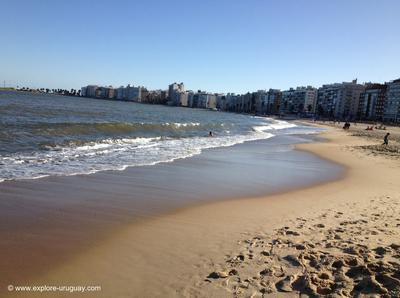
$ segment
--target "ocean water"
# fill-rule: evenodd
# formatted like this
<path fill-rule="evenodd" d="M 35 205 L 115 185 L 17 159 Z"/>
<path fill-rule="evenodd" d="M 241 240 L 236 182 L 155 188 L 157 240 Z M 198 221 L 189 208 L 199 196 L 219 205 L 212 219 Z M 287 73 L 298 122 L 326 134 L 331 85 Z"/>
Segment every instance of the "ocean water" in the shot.
<path fill-rule="evenodd" d="M 34 179 L 46 176 L 88 174 L 106 170 L 122 170 L 128 167 L 151 165 L 189 157 L 200 154 L 204 149 L 231 146 L 245 142 L 265 139 L 284 134 L 311 134 L 320 131 L 314 128 L 267 118 L 205 110 L 140 104 L 128 102 L 99 100 L 84 98 L 32 94 L 0 91 L 0 181 L 20 179 Z M 208 137 L 209 131 L 213 132 L 213 137 Z"/>

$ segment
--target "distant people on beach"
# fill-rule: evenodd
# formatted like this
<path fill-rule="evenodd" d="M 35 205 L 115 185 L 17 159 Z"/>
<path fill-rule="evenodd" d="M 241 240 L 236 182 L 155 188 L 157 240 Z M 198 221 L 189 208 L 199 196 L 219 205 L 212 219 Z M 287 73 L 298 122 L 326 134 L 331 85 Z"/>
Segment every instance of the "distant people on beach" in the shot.
<path fill-rule="evenodd" d="M 350 123 L 349 122 L 345 122 L 344 126 L 343 127 L 344 130 L 348 130 L 350 127 Z"/>
<path fill-rule="evenodd" d="M 384 130 L 386 130 L 386 127 L 381 124 L 378 128 L 378 126 L 375 126 L 375 129 Z"/>
<path fill-rule="evenodd" d="M 390 133 L 387 133 L 384 137 L 384 141 L 382 145 L 388 145 Z"/>
<path fill-rule="evenodd" d="M 366 126 L 368 127 L 364 130 L 373 130 L 373 126 L 369 127 L 371 126 Z"/>

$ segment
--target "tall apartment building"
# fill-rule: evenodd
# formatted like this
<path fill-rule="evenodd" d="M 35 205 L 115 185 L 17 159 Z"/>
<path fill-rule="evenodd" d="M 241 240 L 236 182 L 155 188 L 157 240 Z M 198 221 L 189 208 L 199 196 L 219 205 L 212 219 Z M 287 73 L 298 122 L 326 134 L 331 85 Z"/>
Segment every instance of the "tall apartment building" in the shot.
<path fill-rule="evenodd" d="M 282 98 L 282 94 L 281 90 L 277 89 L 269 89 L 268 91 L 268 95 L 267 100 L 264 105 L 266 109 L 266 114 L 277 114 L 279 113 L 279 109 L 281 102 Z"/>
<path fill-rule="evenodd" d="M 208 109 L 216 109 L 217 105 L 217 94 L 209 94 L 208 97 L 206 105 L 207 110 Z"/>
<path fill-rule="evenodd" d="M 226 111 L 235 111 L 236 103 L 238 95 L 237 95 L 233 93 L 227 93 L 225 96 L 224 102 L 221 108 Z"/>
<path fill-rule="evenodd" d="M 255 112 L 258 114 L 264 115 L 269 114 L 267 115 L 279 113 L 278 112 L 279 106 L 281 102 L 282 94 L 282 92 L 278 89 L 269 89 L 268 91 L 264 90 L 259 90 L 253 94 L 254 101 L 255 105 Z"/>
<path fill-rule="evenodd" d="M 184 91 L 184 92 L 177 93 L 179 94 L 179 101 L 178 105 L 180 106 L 184 106 L 187 107 L 188 105 L 189 92 Z"/>
<path fill-rule="evenodd" d="M 310 86 L 305 87 L 297 87 L 296 89 L 292 88 L 288 90 L 282 92 L 281 104 L 279 109 L 280 113 L 287 114 L 295 114 L 307 112 L 312 113 L 314 112 L 318 93 L 317 89 Z"/>
<path fill-rule="evenodd" d="M 360 94 L 364 92 L 365 86 L 357 83 L 357 80 L 353 80 L 352 82 L 347 82 L 331 84 L 324 85 L 318 89 L 318 93 L 316 113 L 321 116 L 347 120 L 354 119 L 357 117 Z"/>
<path fill-rule="evenodd" d="M 217 108 L 217 94 L 213 94 L 205 92 L 198 90 L 197 94 L 192 92 L 187 92 L 188 96 L 188 106 L 194 108 L 214 109 Z"/>
<path fill-rule="evenodd" d="M 81 87 L 81 91 L 80 96 L 85 97 L 87 96 L 87 87 Z"/>
<path fill-rule="evenodd" d="M 166 91 L 164 90 L 147 90 L 146 88 L 142 88 L 141 94 L 141 98 L 140 102 L 144 103 L 153 104 L 166 104 Z"/>
<path fill-rule="evenodd" d="M 209 95 L 207 92 L 203 92 L 199 90 L 194 96 L 193 98 L 194 100 L 194 107 L 199 108 L 206 108 L 207 106 L 208 99 Z"/>
<path fill-rule="evenodd" d="M 400 122 L 400 79 L 398 79 L 387 83 L 387 98 L 383 114 L 383 121 L 396 122 L 396 123 Z"/>
<path fill-rule="evenodd" d="M 139 87 L 140 91 L 140 96 L 138 100 L 138 102 L 141 102 L 146 101 L 146 100 L 149 95 L 149 90 L 148 92 L 147 88 L 143 87 Z"/>
<path fill-rule="evenodd" d="M 85 91 L 86 97 L 90 97 L 94 98 L 96 95 L 96 89 L 100 86 L 94 85 L 88 85 L 86 88 L 86 93 Z"/>
<path fill-rule="evenodd" d="M 194 103 L 194 92 L 192 91 L 188 91 L 188 107 L 192 107 L 193 109 L 194 105 L 193 105 Z"/>
<path fill-rule="evenodd" d="M 255 98 L 252 93 L 248 92 L 248 93 L 242 95 L 238 97 L 238 100 L 236 104 L 237 105 L 236 110 L 236 112 L 252 113 L 255 112 Z"/>
<path fill-rule="evenodd" d="M 111 86 L 110 85 L 107 89 L 107 98 L 110 99 L 114 99 L 116 94 L 115 95 L 115 91 L 116 89 Z"/>
<path fill-rule="evenodd" d="M 206 93 L 199 90 L 198 91 L 197 93 L 194 93 L 188 96 L 188 103 L 189 107 L 194 108 L 200 108 L 203 102 L 206 102 L 207 98 L 207 93 Z"/>
<path fill-rule="evenodd" d="M 181 98 L 180 94 L 185 92 L 185 88 L 183 83 L 176 83 L 176 82 L 170 85 L 169 84 L 168 94 L 169 100 L 169 104 L 172 105 L 178 106 L 181 105 L 180 98 Z"/>
<path fill-rule="evenodd" d="M 220 110 L 225 110 L 226 100 L 225 94 L 221 93 L 217 93 L 215 94 L 216 96 L 216 108 Z"/>
<path fill-rule="evenodd" d="M 95 93 L 95 97 L 98 98 L 108 98 L 109 92 L 109 88 L 105 87 L 98 87 L 97 89 L 96 87 Z"/>
<path fill-rule="evenodd" d="M 121 86 L 117 88 L 115 92 L 116 94 L 115 93 L 115 98 L 118 100 L 122 100 L 126 99 L 126 91 L 125 87 Z"/>
<path fill-rule="evenodd" d="M 142 87 L 138 86 L 138 87 L 131 86 L 129 83 L 125 89 L 125 99 L 129 101 L 135 101 L 137 102 L 141 100 L 142 92 Z"/>
<path fill-rule="evenodd" d="M 383 116 L 384 108 L 386 100 L 387 86 L 386 84 L 374 84 L 368 83 L 370 84 L 366 84 L 365 90 L 360 96 L 357 118 L 361 120 L 376 120 L 380 121 L 383 120 Z"/>
<path fill-rule="evenodd" d="M 265 114 L 265 106 L 264 106 L 267 101 L 268 95 L 266 90 L 258 90 L 258 91 L 253 93 L 254 100 L 255 104 L 255 112 L 258 114 Z"/>

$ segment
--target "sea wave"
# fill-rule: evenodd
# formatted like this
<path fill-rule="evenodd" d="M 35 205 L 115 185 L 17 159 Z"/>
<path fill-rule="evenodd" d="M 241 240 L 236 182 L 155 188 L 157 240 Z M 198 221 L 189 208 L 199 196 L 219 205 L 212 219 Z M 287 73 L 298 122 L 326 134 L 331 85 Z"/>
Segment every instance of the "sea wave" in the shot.
<path fill-rule="evenodd" d="M 202 124 L 197 122 L 177 123 L 179 122 L 169 123 L 148 123 L 142 122 L 138 123 L 122 122 L 97 122 L 93 123 L 79 122 L 41 122 L 39 123 L 31 123 L 28 128 L 24 125 L 26 129 L 33 131 L 37 134 L 44 135 L 89 135 L 96 134 L 119 135 L 137 132 L 170 131 L 208 129 L 222 127 L 221 124 L 208 123 Z M 0 124 L 1 131 L 11 130 L 14 128 L 19 128 L 20 124 Z"/>
<path fill-rule="evenodd" d="M 256 131 L 277 130 L 284 129 L 295 127 L 297 126 L 296 124 L 287 122 L 282 120 L 274 120 L 274 122 L 267 125 L 256 126 L 252 129 Z M 260 118 L 262 119 L 261 116 Z"/>
<path fill-rule="evenodd" d="M 217 134 L 213 137 L 203 136 L 179 137 L 171 137 L 159 136 L 155 137 L 113 138 L 107 138 L 95 141 L 67 141 L 59 143 L 50 143 L 42 144 L 41 150 L 24 153 L 19 152 L 0 157 L 0 162 L 2 166 L 0 170 L 0 180 L 27 179 L 33 179 L 48 176 L 87 174 L 108 170 L 123 170 L 130 166 L 150 166 L 160 163 L 171 162 L 177 159 L 187 158 L 199 154 L 206 149 L 231 146 L 245 142 L 271 138 L 280 132 L 297 127 L 297 125 L 283 121 L 273 121 L 269 120 L 253 126 L 251 131 L 241 133 L 243 134 L 221 135 Z M 164 123 L 164 125 L 181 127 L 190 126 L 202 126 L 198 123 Z M 225 133 L 230 130 L 223 130 Z"/>
<path fill-rule="evenodd" d="M 9 180 L 16 179 L 30 179 L 55 175 L 65 175 L 90 174 L 100 171 L 109 170 L 123 170 L 129 166 L 148 166 L 166 162 L 171 162 L 177 159 L 187 158 L 199 154 L 205 149 L 231 146 L 248 141 L 270 138 L 274 136 L 272 133 L 260 132 L 249 135 L 243 135 L 212 137 L 170 138 L 151 138 L 129 139 L 105 140 L 98 142 L 93 142 L 82 145 L 57 146 L 48 148 L 49 149 L 27 154 L 15 154 L 1 158 L 0 162 L 3 166 L 0 172 L 1 179 Z"/>

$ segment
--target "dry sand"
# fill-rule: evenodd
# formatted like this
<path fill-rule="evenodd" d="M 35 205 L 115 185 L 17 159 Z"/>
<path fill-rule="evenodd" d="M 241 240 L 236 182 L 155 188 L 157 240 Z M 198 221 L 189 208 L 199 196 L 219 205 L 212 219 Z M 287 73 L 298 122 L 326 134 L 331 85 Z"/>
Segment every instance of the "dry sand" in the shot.
<path fill-rule="evenodd" d="M 354 296 L 358 294 L 400 297 L 400 165 L 399 156 L 395 154 L 377 153 L 367 147 L 382 142 L 370 137 L 353 136 L 354 131 L 344 132 L 339 128 L 332 128 L 323 135 L 328 142 L 299 145 L 299 149 L 306 150 L 347 167 L 346 175 L 342 179 L 308 188 L 260 198 L 253 198 L 212 203 L 182 210 L 128 227 L 62 266 L 29 282 L 38 285 L 101 285 L 102 291 L 77 295 L 84 297 L 245 297 L 278 296 L 297 296 L 301 293 L 311 295 Z M 54 292 L 25 296 L 54 297 Z M 10 297 L 22 296 L 11 292 Z"/>

